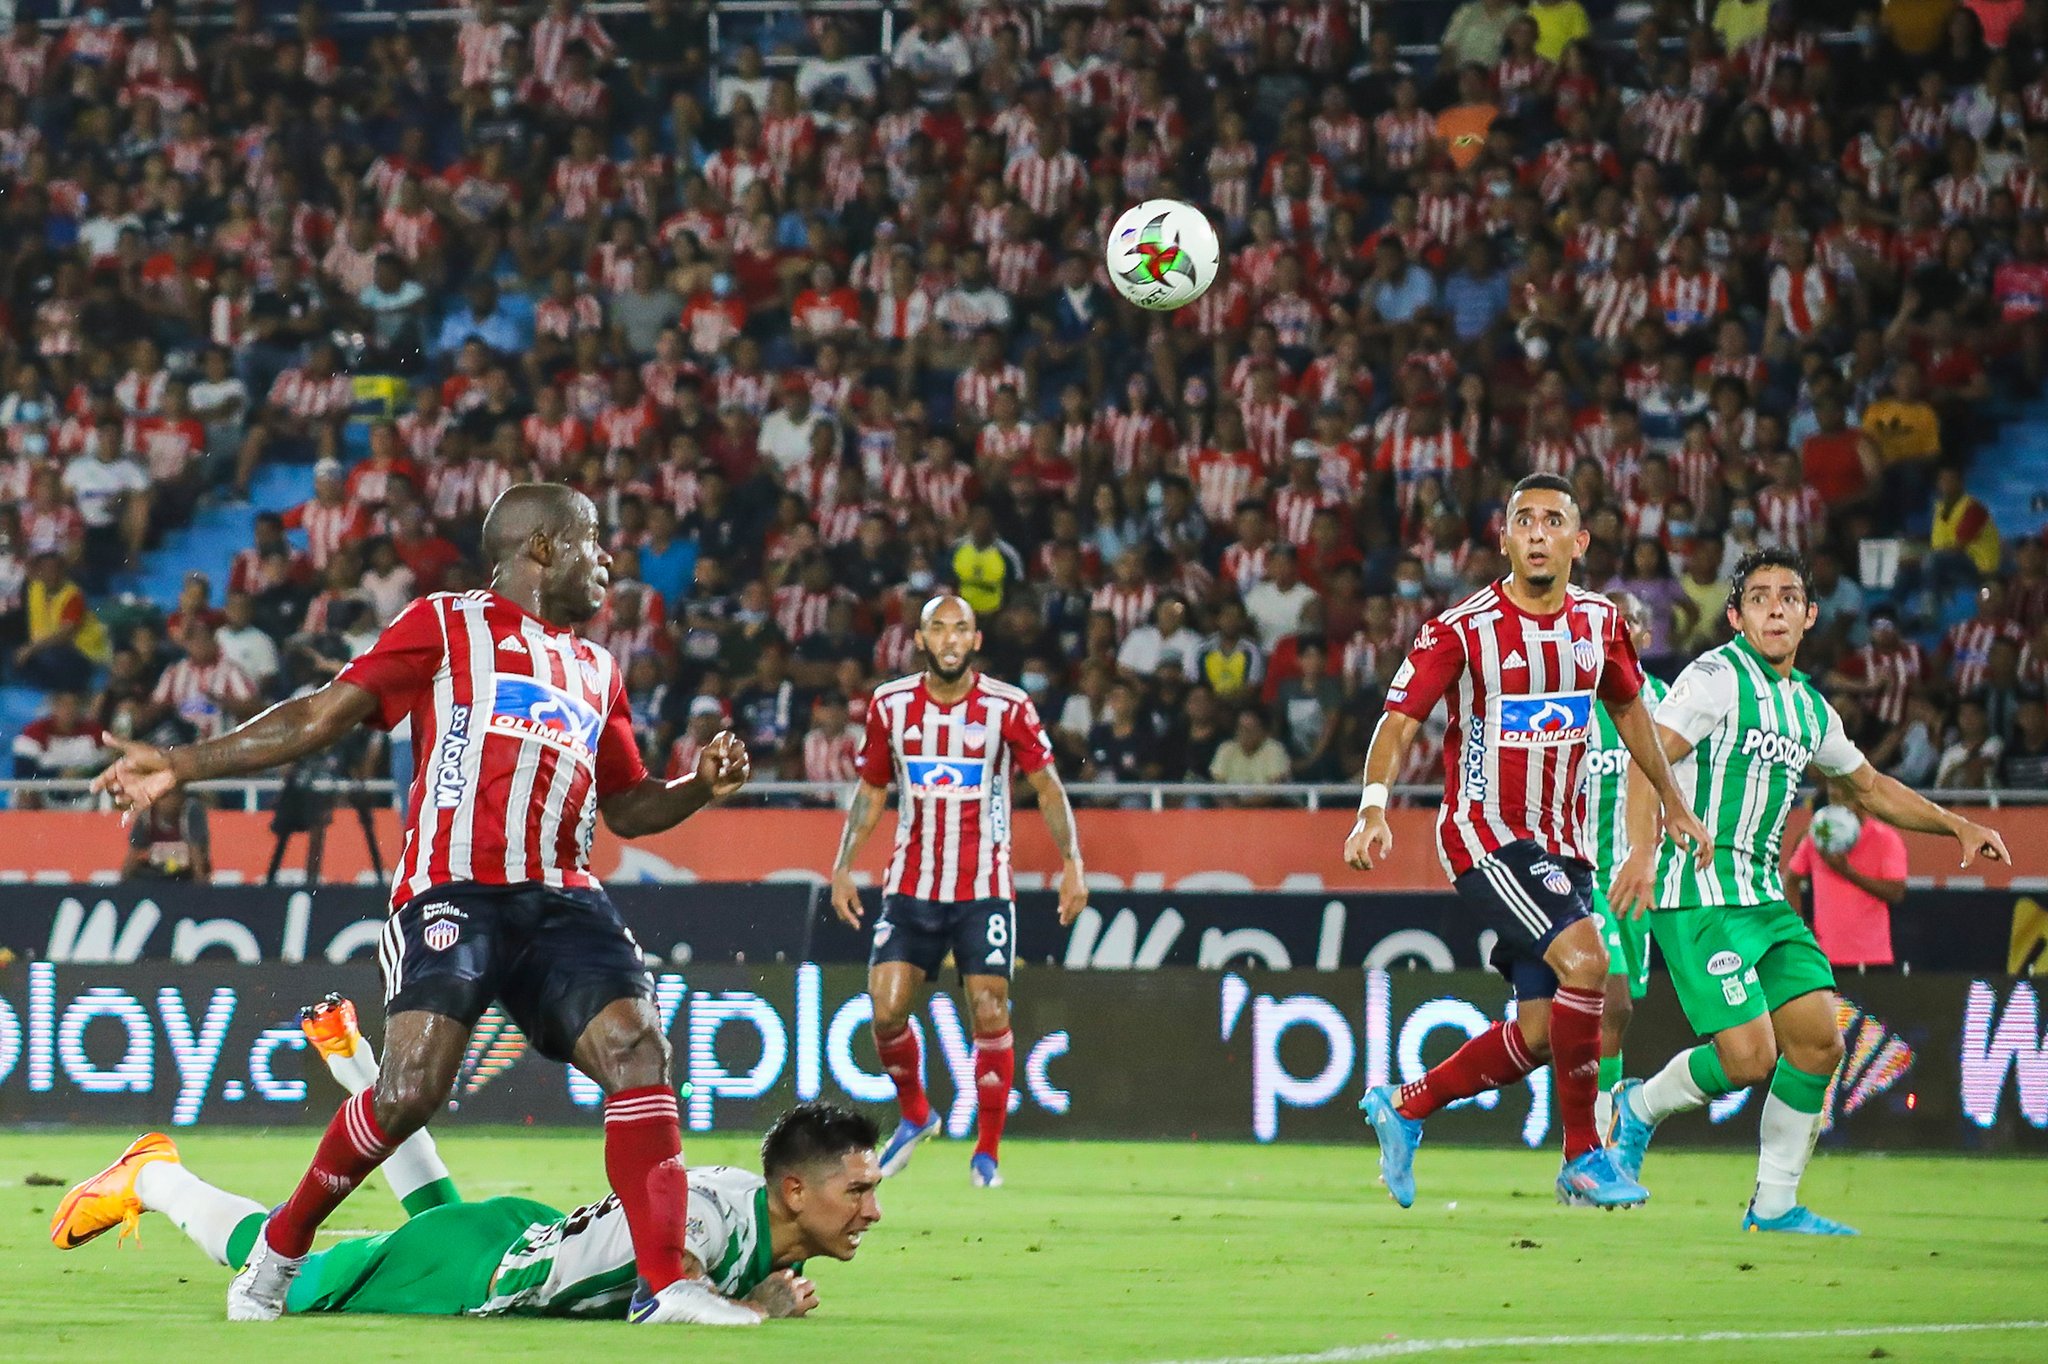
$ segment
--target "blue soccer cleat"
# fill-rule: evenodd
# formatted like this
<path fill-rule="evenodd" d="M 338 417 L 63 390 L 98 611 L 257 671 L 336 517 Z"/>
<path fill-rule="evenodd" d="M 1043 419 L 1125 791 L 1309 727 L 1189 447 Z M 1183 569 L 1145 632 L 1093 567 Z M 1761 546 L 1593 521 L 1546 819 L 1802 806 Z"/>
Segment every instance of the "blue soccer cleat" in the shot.
<path fill-rule="evenodd" d="M 1613 1114 L 1606 1141 L 1623 1173 L 1639 1183 L 1647 1149 L 1656 1126 L 1641 1118 L 1632 1107 L 1631 1095 L 1643 1085 L 1642 1080 L 1624 1079 L 1615 1086 L 1612 1096 Z"/>
<path fill-rule="evenodd" d="M 1412 1207 L 1415 1195 L 1413 1168 L 1414 1155 L 1423 1137 L 1423 1122 L 1402 1116 L 1396 1108 L 1396 1091 L 1390 1086 L 1379 1086 L 1368 1090 L 1359 1105 L 1378 1140 L 1380 1178 L 1397 1205 L 1405 1209 Z"/>
<path fill-rule="evenodd" d="M 1557 1199 L 1568 1206 L 1611 1208 L 1639 1206 L 1648 1200 L 1649 1192 L 1623 1171 L 1613 1151 L 1600 1146 L 1566 1163 L 1562 1168 L 1556 1182 Z"/>
<path fill-rule="evenodd" d="M 916 1146 L 928 1138 L 938 1134 L 942 1126 L 942 1118 L 934 1110 L 923 1125 L 916 1124 L 906 1119 L 901 1121 L 883 1148 L 879 1160 L 881 1174 L 885 1177 L 897 1175 L 906 1167 Z"/>
<path fill-rule="evenodd" d="M 1789 1233 L 1822 1236 L 1856 1236 L 1860 1234 L 1856 1229 L 1817 1214 L 1802 1205 L 1796 1205 L 1778 1217 L 1764 1218 L 1758 1217 L 1752 1204 L 1745 1214 L 1742 1225 L 1743 1231 Z"/>
<path fill-rule="evenodd" d="M 1002 1186 L 1003 1182 L 995 1157 L 977 1152 L 970 1160 L 970 1176 L 973 1187 L 980 1188 L 993 1188 Z"/>

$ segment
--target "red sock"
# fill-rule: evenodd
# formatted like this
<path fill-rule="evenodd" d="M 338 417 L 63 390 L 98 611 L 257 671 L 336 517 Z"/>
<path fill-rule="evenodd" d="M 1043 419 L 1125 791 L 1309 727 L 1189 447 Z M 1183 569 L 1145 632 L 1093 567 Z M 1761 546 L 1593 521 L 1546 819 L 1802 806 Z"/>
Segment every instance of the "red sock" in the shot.
<path fill-rule="evenodd" d="M 665 1085 L 618 1091 L 605 1102 L 605 1161 L 608 1180 L 626 1215 L 639 1275 L 653 1293 L 684 1277 L 684 1216 L 687 1200 L 687 1182 L 678 1195 L 674 1177 L 682 1171 L 680 1124 L 675 1092 Z"/>
<path fill-rule="evenodd" d="M 1015 1057 L 1012 1032 L 1007 1029 L 998 1034 L 977 1035 L 975 1040 L 974 1063 L 977 1091 L 978 1135 L 976 1154 L 996 1158 L 1008 1112 L 1014 1074 Z"/>
<path fill-rule="evenodd" d="M 1595 1118 L 1601 1024 L 1604 1001 L 1603 992 L 1560 987 L 1553 997 L 1550 1024 L 1553 1080 L 1563 1133 L 1564 1158 L 1569 1161 L 1601 1146 Z"/>
<path fill-rule="evenodd" d="M 264 1234 L 271 1248 L 281 1255 L 295 1258 L 307 1254 L 318 1226 L 390 1153 L 392 1146 L 376 1122 L 371 1090 L 353 1095 L 340 1107 L 322 1137 L 310 1166 L 290 1198 L 271 1215 Z"/>
<path fill-rule="evenodd" d="M 1448 1058 L 1399 1090 L 1396 1110 L 1410 1119 L 1423 1119 L 1447 1104 L 1520 1080 L 1538 1067 L 1515 1021 L 1499 1022 L 1472 1038 Z"/>
<path fill-rule="evenodd" d="M 875 1040 L 883 1068 L 895 1085 L 901 1114 L 905 1120 L 921 1126 L 930 1120 L 931 1110 L 923 1085 L 921 1045 L 915 1031 L 907 1027 L 886 1037 L 877 1031 Z"/>

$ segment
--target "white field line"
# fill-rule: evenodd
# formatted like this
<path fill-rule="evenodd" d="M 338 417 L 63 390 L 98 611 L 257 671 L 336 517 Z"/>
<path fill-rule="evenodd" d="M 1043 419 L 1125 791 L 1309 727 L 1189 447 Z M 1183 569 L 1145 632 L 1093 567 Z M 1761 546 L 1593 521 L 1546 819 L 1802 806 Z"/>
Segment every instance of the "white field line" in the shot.
<path fill-rule="evenodd" d="M 1760 1331 L 1733 1330 L 1686 1333 L 1604 1333 L 1393 1340 L 1301 1354 L 1228 1356 L 1172 1364 L 1337 1364 L 1457 1352 L 1499 1349 L 1563 1349 L 1615 1345 L 1673 1345 L 1817 1341 L 1885 1336 L 1932 1336 L 1990 1332 L 2048 1330 L 2048 1320 L 2016 1320 L 2000 1322 L 1875 1325 L 1823 1329 Z"/>

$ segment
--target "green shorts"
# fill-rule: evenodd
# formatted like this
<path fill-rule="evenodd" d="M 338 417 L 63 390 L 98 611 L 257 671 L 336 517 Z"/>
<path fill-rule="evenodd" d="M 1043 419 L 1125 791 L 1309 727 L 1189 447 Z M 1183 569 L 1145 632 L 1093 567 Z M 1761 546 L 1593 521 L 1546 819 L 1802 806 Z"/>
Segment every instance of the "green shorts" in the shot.
<path fill-rule="evenodd" d="M 504 1256 L 531 1225 L 559 1220 L 561 1212 L 528 1199 L 501 1197 L 478 1202 L 444 1205 L 419 1214 L 388 1233 L 343 1242 L 309 1257 L 289 1290 L 286 1309 L 290 1313 L 337 1312 L 372 1314 L 459 1315 L 474 1311 L 488 1300 L 491 1282 Z"/>
<path fill-rule="evenodd" d="M 1651 931 L 1664 958 L 1685 1015 L 1697 1034 L 1707 1037 L 1748 1022 L 1804 994 L 1835 988 L 1833 970 L 1806 923 L 1784 902 L 1752 907 L 1713 907 L 1654 911 L 1650 916 Z"/>
<path fill-rule="evenodd" d="M 1627 917 L 1615 915 L 1596 877 L 1591 897 L 1592 912 L 1599 923 L 1602 937 L 1610 959 L 1609 975 L 1625 976 L 1631 999 L 1642 999 L 1647 991 L 1649 975 L 1649 927 L 1646 916 Z"/>

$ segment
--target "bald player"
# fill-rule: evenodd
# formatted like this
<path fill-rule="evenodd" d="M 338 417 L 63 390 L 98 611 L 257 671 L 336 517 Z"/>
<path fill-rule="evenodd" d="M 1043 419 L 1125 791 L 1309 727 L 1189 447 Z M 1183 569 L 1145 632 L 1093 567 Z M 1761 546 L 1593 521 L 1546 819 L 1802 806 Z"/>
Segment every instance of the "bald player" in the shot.
<path fill-rule="evenodd" d="M 584 495 L 554 484 L 509 487 L 488 510 L 481 544 L 492 565 L 489 591 L 434 594 L 410 603 L 372 646 L 319 691 L 281 703 L 213 740 L 167 749 L 122 742 L 120 759 L 94 782 L 132 813 L 190 782 L 262 773 L 330 747 L 361 723 L 387 729 L 409 718 L 416 757 L 408 826 L 379 953 L 388 1019 L 378 1082 L 341 1105 L 295 1193 L 268 1216 L 228 1294 L 229 1320 L 276 1319 L 323 1220 L 447 1101 L 473 1026 L 495 1000 L 545 1056 L 577 1066 L 605 1091 L 605 1169 L 630 1231 L 639 1283 L 629 1313 L 635 1322 L 752 1325 L 759 1317 L 686 1270 L 680 1130 L 666 1042 L 640 950 L 587 864 L 597 816 L 624 839 L 666 830 L 742 786 L 750 774 L 746 748 L 730 733 L 713 740 L 694 771 L 668 783 L 648 776 L 635 742 L 622 682 L 612 656 L 576 635 L 606 599 L 610 570 L 594 506 Z"/>
<path fill-rule="evenodd" d="M 876 1047 L 898 1095 L 901 1121 L 881 1154 L 884 1177 L 905 1169 L 916 1145 L 939 1131 L 942 1121 L 925 1095 L 921 1043 L 909 1025 L 912 1011 L 950 953 L 960 974 L 972 1021 L 978 1138 L 969 1173 L 974 1187 L 999 1187 L 998 1151 L 1015 1073 L 1008 989 L 1016 952 L 1016 917 L 1011 869 L 1011 782 L 1019 773 L 1030 783 L 1062 864 L 1058 879 L 1060 922 L 1069 925 L 1086 905 L 1083 865 L 1072 813 L 1040 717 L 1028 695 L 971 667 L 982 640 L 972 606 L 950 594 L 925 604 L 916 637 L 926 669 L 877 687 L 870 702 L 852 805 L 831 879 L 833 908 L 844 922 L 859 929 L 865 916 L 852 865 L 886 808 L 890 786 L 901 783 L 897 833 L 872 937 L 869 982 Z"/>

